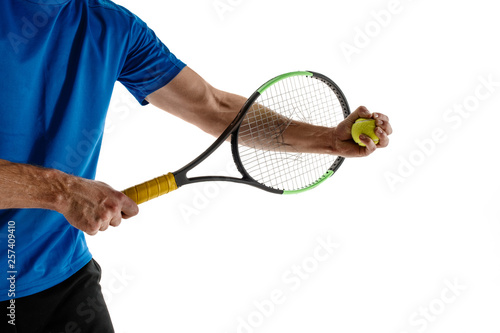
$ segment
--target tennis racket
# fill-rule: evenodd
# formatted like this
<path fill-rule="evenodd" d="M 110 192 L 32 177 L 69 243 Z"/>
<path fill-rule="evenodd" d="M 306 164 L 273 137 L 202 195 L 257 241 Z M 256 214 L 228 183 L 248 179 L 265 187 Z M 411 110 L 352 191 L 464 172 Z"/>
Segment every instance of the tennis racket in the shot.
<path fill-rule="evenodd" d="M 321 154 L 303 153 L 295 150 L 285 142 L 286 133 L 297 124 L 302 123 L 325 127 L 335 127 L 351 113 L 344 94 L 336 84 L 324 75 L 308 71 L 298 71 L 284 74 L 276 77 L 263 84 L 246 102 L 233 121 L 210 147 L 190 163 L 178 170 L 124 190 L 123 193 L 139 204 L 173 191 L 182 186 L 195 183 L 213 181 L 222 181 L 246 184 L 270 192 L 280 194 L 291 194 L 304 192 L 317 186 L 332 176 L 344 161 L 343 157 Z M 189 178 L 187 174 L 220 147 L 230 136 L 232 157 L 242 177 L 206 176 Z"/>

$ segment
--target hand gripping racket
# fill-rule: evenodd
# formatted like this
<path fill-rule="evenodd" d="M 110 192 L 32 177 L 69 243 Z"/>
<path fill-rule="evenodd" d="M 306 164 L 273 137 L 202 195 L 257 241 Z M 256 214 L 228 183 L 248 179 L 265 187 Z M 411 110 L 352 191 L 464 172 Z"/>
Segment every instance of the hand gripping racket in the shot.
<path fill-rule="evenodd" d="M 236 117 L 215 142 L 205 151 L 190 163 L 178 170 L 124 190 L 123 193 L 139 204 L 170 192 L 186 184 L 211 181 L 225 181 L 246 184 L 277 194 L 289 194 L 298 193 L 314 188 L 333 175 L 345 158 L 326 154 L 302 153 L 293 149 L 285 140 L 288 131 L 298 124 L 303 123 L 324 127 L 335 127 L 350 114 L 349 106 L 339 87 L 332 80 L 318 73 L 301 71 L 284 74 L 270 80 L 260 87 L 246 102 Z M 225 142 L 230 136 L 233 159 L 242 178 L 217 176 L 188 177 L 187 173 L 201 163 Z"/>

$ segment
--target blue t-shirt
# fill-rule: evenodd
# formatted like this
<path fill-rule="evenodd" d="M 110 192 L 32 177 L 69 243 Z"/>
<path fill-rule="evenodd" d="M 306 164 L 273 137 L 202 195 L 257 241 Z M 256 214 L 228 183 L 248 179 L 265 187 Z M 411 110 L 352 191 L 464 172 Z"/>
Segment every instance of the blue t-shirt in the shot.
<path fill-rule="evenodd" d="M 106 114 L 115 82 L 120 81 L 143 106 L 147 104 L 146 97 L 172 80 L 185 65 L 168 50 L 143 21 L 125 9 L 107 0 L 0 0 L 0 159 L 52 168 L 90 179 L 94 178 L 101 144 Z M 0 210 L 0 301 L 9 299 L 7 274 L 8 228 L 9 221 L 15 221 L 16 282 L 15 298 L 31 295 L 51 287 L 67 279 L 92 259 L 86 244 L 84 234 L 69 224 L 60 213 L 39 209 Z"/>

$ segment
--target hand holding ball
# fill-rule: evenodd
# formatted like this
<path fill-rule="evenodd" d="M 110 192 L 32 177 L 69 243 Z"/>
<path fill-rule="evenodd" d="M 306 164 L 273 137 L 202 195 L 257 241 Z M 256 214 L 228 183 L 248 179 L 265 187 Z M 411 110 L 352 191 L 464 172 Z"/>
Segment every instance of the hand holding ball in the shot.
<path fill-rule="evenodd" d="M 378 144 L 379 140 L 378 136 L 375 133 L 375 129 L 376 127 L 374 119 L 360 118 L 355 121 L 356 122 L 352 125 L 351 132 L 353 140 L 361 146 L 367 146 L 359 140 L 359 135 L 363 134 L 369 137 L 373 140 L 375 144 Z"/>

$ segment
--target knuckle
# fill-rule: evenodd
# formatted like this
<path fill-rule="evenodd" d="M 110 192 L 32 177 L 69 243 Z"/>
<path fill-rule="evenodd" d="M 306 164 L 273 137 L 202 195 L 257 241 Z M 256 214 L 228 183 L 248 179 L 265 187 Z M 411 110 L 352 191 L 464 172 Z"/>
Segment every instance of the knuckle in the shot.
<path fill-rule="evenodd" d="M 120 207 L 120 203 L 119 205 L 118 200 L 114 200 L 114 199 L 112 200 L 108 200 L 106 203 L 106 208 L 112 211 L 116 210 Z"/>
<path fill-rule="evenodd" d="M 99 230 L 100 229 L 95 227 L 91 227 L 87 229 L 86 232 L 88 234 L 91 236 L 93 236 L 97 234 Z"/>
<path fill-rule="evenodd" d="M 117 211 L 121 211 L 121 209 L 123 205 L 124 200 L 128 199 L 128 197 L 124 194 L 120 192 L 116 192 L 114 196 L 111 198 L 110 199 L 108 203 L 111 210 L 115 212 Z"/>
<path fill-rule="evenodd" d="M 108 201 L 102 209 L 98 215 L 98 220 L 101 222 L 108 222 L 115 216 L 121 212 L 121 206 L 115 201 Z"/>
<path fill-rule="evenodd" d="M 103 210 L 98 214 L 96 219 L 99 224 L 103 223 L 104 221 L 109 220 L 109 212 L 107 210 Z"/>
<path fill-rule="evenodd" d="M 122 200 L 126 200 L 128 197 L 128 196 L 121 192 L 118 191 L 116 192 L 118 199 Z"/>
<path fill-rule="evenodd" d="M 113 215 L 114 215 L 121 210 L 121 206 L 118 204 L 119 203 L 114 201 L 110 203 L 108 207 L 108 211 Z"/>

